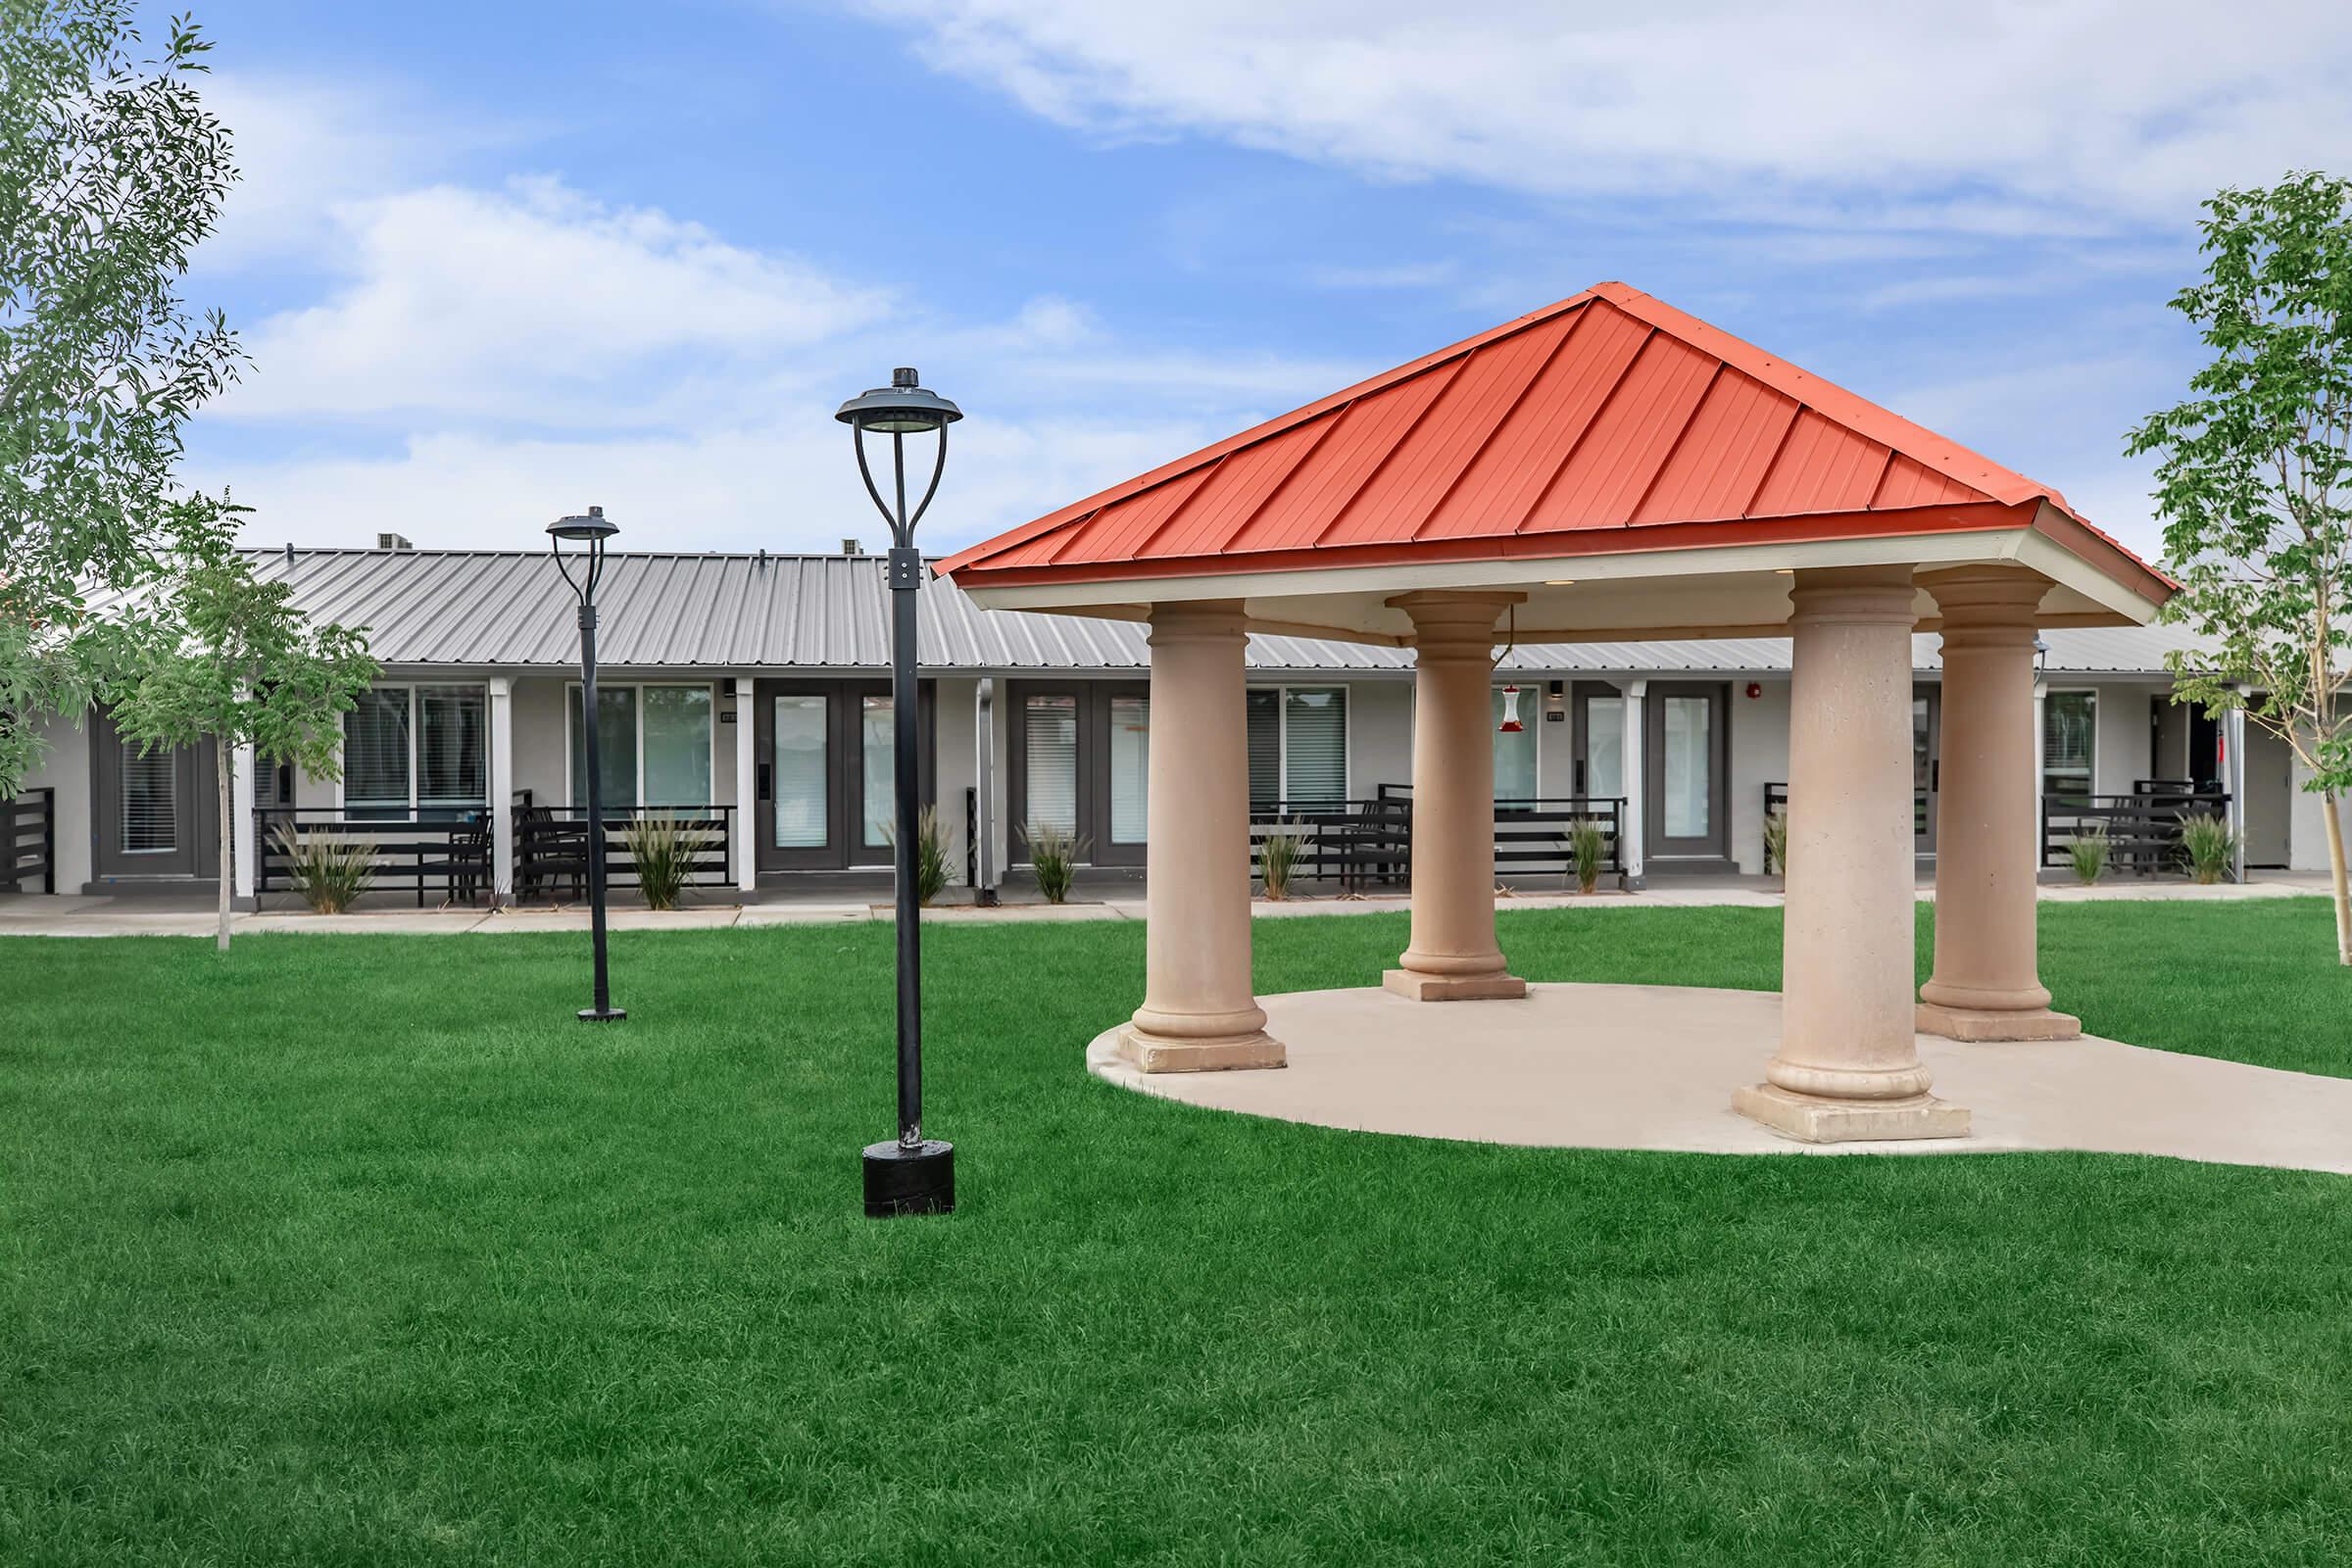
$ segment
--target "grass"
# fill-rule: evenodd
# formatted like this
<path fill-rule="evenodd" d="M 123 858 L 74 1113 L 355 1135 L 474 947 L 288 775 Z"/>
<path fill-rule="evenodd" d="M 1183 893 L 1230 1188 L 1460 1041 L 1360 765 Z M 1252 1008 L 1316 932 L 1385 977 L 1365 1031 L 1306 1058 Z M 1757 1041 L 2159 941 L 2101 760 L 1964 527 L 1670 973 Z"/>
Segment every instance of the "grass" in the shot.
<path fill-rule="evenodd" d="M 1138 999 L 1142 933 L 1132 924 L 943 928 L 927 933 L 932 1128 L 957 1140 L 963 1208 L 952 1218 L 870 1223 L 858 1216 L 856 1150 L 888 1129 L 890 931 L 879 925 L 615 936 L 616 1028 L 572 1023 L 586 972 L 577 938 L 242 938 L 229 956 L 171 940 L 0 943 L 0 1553 L 21 1563 L 986 1562 L 2335 1563 L 2352 1538 L 2352 1189 L 2341 1178 L 2107 1156 L 1772 1159 L 1501 1150 L 1285 1127 L 1148 1101 L 1085 1079 L 1076 1047 Z M 2175 1049 L 2352 1073 L 2352 988 L 2331 966 L 2324 902 L 2091 906 L 2045 911 L 2045 979 L 2093 1030 Z M 1768 910 L 1507 912 L 1504 946 L 1530 977 L 1772 985 L 1778 918 Z M 1260 989 L 1366 983 L 1403 941 L 1396 917 L 1260 922 Z"/>

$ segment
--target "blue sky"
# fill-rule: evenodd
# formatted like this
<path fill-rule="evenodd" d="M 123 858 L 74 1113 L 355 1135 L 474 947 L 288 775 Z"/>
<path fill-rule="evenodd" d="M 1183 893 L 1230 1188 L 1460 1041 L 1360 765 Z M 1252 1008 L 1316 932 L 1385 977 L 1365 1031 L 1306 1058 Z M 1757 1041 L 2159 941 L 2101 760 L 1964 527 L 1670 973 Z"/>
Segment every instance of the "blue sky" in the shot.
<path fill-rule="evenodd" d="M 881 537 L 831 407 L 906 363 L 967 409 L 925 545 L 957 546 L 1599 279 L 1620 277 L 2050 483 L 2137 549 L 2156 551 L 2144 467 L 2122 455 L 2129 424 L 2180 396 L 2197 346 L 2162 302 L 2194 272 L 2196 201 L 2218 183 L 2263 181 L 2352 150 L 2352 7 L 2248 0 L 2218 29 L 2209 5 L 1583 5 L 1518 0 L 1445 10 L 1406 0 L 1217 0 L 1129 9 L 1074 0 L 346 5 L 222 0 L 197 8 L 217 46 L 212 93 L 247 173 L 188 285 L 192 302 L 225 307 L 255 356 L 250 374 L 193 431 L 190 477 L 234 489 L 261 543 L 364 544 L 390 527 L 425 546 L 537 546 L 547 518 L 597 501 L 637 548 L 803 550 Z"/>

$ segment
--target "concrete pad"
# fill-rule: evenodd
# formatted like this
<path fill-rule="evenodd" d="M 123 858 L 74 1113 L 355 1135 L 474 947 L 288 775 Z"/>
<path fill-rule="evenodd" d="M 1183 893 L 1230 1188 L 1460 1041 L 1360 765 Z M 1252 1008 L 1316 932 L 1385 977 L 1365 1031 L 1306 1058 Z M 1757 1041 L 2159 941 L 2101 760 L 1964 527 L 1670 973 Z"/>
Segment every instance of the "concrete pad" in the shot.
<path fill-rule="evenodd" d="M 1003 905 L 986 908 L 968 906 L 936 906 L 919 910 L 919 920 L 925 924 L 1058 923 L 1063 922 L 1130 919 L 1128 911 L 1115 905 L 1100 903 L 1071 903 L 1060 905 Z M 889 905 L 872 905 L 866 911 L 868 917 L 886 923 L 895 921 L 896 908 Z M 1131 917 L 1140 918 L 1140 910 Z"/>
<path fill-rule="evenodd" d="M 1736 1153 L 1937 1153 L 2062 1150 L 2138 1153 L 2352 1174 L 2352 1079 L 2317 1077 L 2083 1037 L 2073 1041 L 1967 1044 L 1923 1035 L 1918 1042 L 1940 1102 L 1973 1112 L 1971 1135 L 1897 1142 L 1800 1144 L 1733 1112 L 1734 1092 L 1755 1083 L 1777 1046 L 1782 1004 L 1777 994 L 1690 988 L 1536 984 L 1525 999 L 1436 1010 L 1375 988 L 1260 997 L 1269 1032 L 1287 1047 L 1287 1071 L 1143 1075 L 1116 1053 L 1124 1022 L 1095 1039 L 1087 1067 L 1109 1083 L 1190 1103 L 1336 1128 L 1510 1145 Z"/>

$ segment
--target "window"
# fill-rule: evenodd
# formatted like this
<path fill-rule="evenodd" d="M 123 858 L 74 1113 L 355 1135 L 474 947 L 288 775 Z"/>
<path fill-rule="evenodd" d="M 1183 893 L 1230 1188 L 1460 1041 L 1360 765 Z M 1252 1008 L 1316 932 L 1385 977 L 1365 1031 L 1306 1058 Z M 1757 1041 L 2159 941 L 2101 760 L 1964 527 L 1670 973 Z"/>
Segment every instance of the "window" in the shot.
<path fill-rule="evenodd" d="M 1539 797 L 1538 755 L 1539 694 L 1532 688 L 1519 689 L 1522 730 L 1504 733 L 1500 728 L 1505 716 L 1505 700 L 1502 688 L 1495 687 L 1492 696 L 1492 719 L 1494 728 L 1493 761 L 1493 794 L 1497 802 L 1534 800 Z"/>
<path fill-rule="evenodd" d="M 1586 699 L 1586 755 L 1587 759 L 1586 795 L 1596 800 L 1622 799 L 1625 795 L 1623 761 L 1624 698 L 1617 696 L 1592 696 Z"/>
<path fill-rule="evenodd" d="M 176 754 L 165 746 L 143 749 L 138 743 L 122 741 L 120 774 L 121 845 L 125 854 L 161 853 L 176 849 Z"/>
<path fill-rule="evenodd" d="M 709 685 L 600 686 L 597 694 L 601 804 L 610 811 L 624 812 L 641 806 L 669 809 L 707 807 L 711 803 L 713 698 Z M 570 751 L 570 798 L 575 807 L 586 806 L 586 770 L 580 733 L 580 688 L 572 685 L 565 706 Z"/>
<path fill-rule="evenodd" d="M 863 817 L 863 844 L 870 848 L 889 847 L 894 826 L 895 808 L 894 699 L 891 695 L 868 695 L 860 698 Z"/>
<path fill-rule="evenodd" d="M 1662 755 L 1663 837 L 1678 839 L 1704 838 L 1710 831 L 1713 748 L 1711 740 L 1712 698 L 1669 695 L 1662 700 Z"/>
<path fill-rule="evenodd" d="M 1025 822 L 1016 825 L 1025 833 L 1032 828 L 1053 828 L 1071 835 L 1077 834 L 1078 732 L 1078 699 L 1072 695 L 1035 694 L 1024 699 Z"/>
<path fill-rule="evenodd" d="M 387 819 L 447 817 L 483 809 L 487 804 L 487 692 L 481 685 L 379 686 L 363 693 L 355 710 L 345 714 L 343 799 L 346 812 L 354 817 Z"/>
<path fill-rule="evenodd" d="M 1339 808 L 1348 798 L 1346 687 L 1293 687 L 1250 691 L 1247 694 L 1248 760 L 1251 808 L 1257 812 L 1275 809 L 1310 810 Z"/>
<path fill-rule="evenodd" d="M 2095 691 L 2049 691 L 2044 702 L 2044 790 L 2050 794 L 2065 797 L 2070 801 L 2084 801 L 2091 794 L 2095 777 L 2096 695 Z"/>
<path fill-rule="evenodd" d="M 1143 844 L 1147 841 L 1150 733 L 1149 698 L 1141 696 L 1113 696 L 1109 704 L 1110 842 L 1121 845 Z"/>
<path fill-rule="evenodd" d="M 827 738 L 829 721 L 828 699 L 821 694 L 778 695 L 773 700 L 772 739 L 774 785 L 773 839 L 776 848 L 821 848 L 827 843 L 828 794 Z"/>

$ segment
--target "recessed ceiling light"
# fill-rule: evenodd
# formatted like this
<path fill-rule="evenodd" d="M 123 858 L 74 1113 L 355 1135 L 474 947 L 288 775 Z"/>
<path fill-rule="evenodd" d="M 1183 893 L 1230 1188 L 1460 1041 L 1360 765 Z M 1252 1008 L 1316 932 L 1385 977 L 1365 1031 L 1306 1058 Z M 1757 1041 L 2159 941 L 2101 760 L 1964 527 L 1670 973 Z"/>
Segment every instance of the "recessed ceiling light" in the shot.
<path fill-rule="evenodd" d="M 1571 586 L 1575 584 L 1575 579 L 1547 579 L 1544 584 L 1548 586 Z"/>
<path fill-rule="evenodd" d="M 1793 575 L 1793 568 L 1773 568 L 1774 574 L 1781 575 Z"/>

